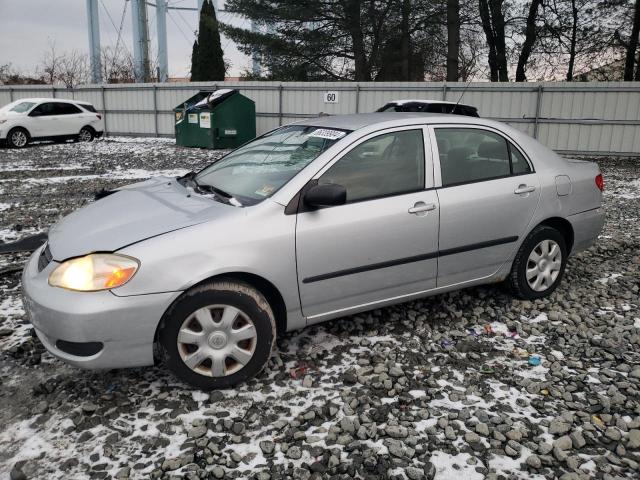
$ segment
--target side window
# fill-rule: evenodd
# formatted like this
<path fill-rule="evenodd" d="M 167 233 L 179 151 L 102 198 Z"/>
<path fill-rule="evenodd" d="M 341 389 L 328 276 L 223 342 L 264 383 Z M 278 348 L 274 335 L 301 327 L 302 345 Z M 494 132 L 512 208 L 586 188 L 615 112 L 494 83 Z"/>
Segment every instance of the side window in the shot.
<path fill-rule="evenodd" d="M 32 116 L 42 116 L 57 115 L 56 111 L 54 107 L 55 104 L 51 102 L 47 102 L 39 105 L 40 106 L 35 107 L 29 115 Z"/>
<path fill-rule="evenodd" d="M 81 113 L 80 109 L 74 105 L 69 103 L 57 102 L 55 104 L 55 108 L 56 114 L 61 115 L 65 115 Z"/>
<path fill-rule="evenodd" d="M 527 161 L 517 148 L 510 143 L 509 148 L 511 156 L 512 170 L 513 175 L 531 173 L 531 167 Z"/>
<path fill-rule="evenodd" d="M 435 132 L 438 145 L 443 186 L 451 185 L 507 176 L 511 173 L 507 141 L 501 136 L 489 131 L 476 129 L 454 128 L 436 128 Z M 447 150 L 440 148 L 441 145 L 447 145 Z"/>
<path fill-rule="evenodd" d="M 347 193 L 347 202 L 351 202 L 418 191 L 424 189 L 424 147 L 422 130 L 406 130 L 384 134 L 365 141 L 347 153 L 319 178 L 318 183 L 323 184 L 333 183 L 345 186 Z"/>

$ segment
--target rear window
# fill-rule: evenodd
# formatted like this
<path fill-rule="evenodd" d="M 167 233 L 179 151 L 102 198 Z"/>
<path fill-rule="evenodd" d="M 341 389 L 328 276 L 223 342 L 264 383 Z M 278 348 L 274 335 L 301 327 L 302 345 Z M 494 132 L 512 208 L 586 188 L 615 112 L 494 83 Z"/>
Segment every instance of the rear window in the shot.
<path fill-rule="evenodd" d="M 81 103 L 82 104 L 79 104 L 82 108 L 90 112 L 97 113 L 97 111 L 93 105 Z"/>

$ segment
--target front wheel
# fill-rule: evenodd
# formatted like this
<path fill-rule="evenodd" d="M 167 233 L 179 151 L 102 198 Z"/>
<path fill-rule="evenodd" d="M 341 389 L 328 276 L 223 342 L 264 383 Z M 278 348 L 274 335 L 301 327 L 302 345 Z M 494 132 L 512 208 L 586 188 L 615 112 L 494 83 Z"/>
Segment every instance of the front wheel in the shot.
<path fill-rule="evenodd" d="M 21 128 L 14 128 L 8 132 L 6 141 L 9 147 L 14 148 L 24 148 L 28 144 L 29 140 L 29 134 L 25 129 Z"/>
<path fill-rule="evenodd" d="M 519 298 L 531 300 L 548 296 L 556 289 L 560 282 L 566 266 L 567 256 L 566 243 L 562 234 L 557 230 L 548 226 L 542 225 L 535 228 L 524 241 L 516 255 L 509 278 L 509 283 L 512 290 Z"/>
<path fill-rule="evenodd" d="M 175 302 L 165 314 L 161 323 L 158 338 L 163 363 L 180 379 L 200 389 L 207 390 L 230 387 L 254 377 L 262 370 L 268 361 L 276 338 L 276 326 L 272 309 L 263 295 L 248 284 L 231 280 L 213 282 L 201 285 L 187 292 Z"/>

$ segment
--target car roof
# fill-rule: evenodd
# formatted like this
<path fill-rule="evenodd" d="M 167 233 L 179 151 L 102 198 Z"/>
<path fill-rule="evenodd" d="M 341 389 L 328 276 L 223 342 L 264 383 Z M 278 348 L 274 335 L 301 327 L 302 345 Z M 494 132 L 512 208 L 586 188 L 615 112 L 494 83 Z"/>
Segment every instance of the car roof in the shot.
<path fill-rule="evenodd" d="M 58 98 L 47 98 L 34 97 L 30 98 L 23 98 L 17 99 L 13 102 L 35 102 L 33 103 L 50 102 L 72 103 L 75 104 L 90 104 L 89 102 L 70 99 Z"/>
<path fill-rule="evenodd" d="M 313 118 L 306 119 L 295 123 L 297 125 L 306 125 L 319 127 L 340 129 L 347 130 L 356 130 L 373 125 L 377 125 L 383 128 L 387 126 L 390 127 L 402 126 L 404 124 L 411 124 L 422 123 L 426 124 L 435 123 L 468 123 L 493 126 L 494 122 L 482 118 L 457 115 L 416 112 L 376 112 L 372 113 L 339 115 L 329 115 Z"/>
<path fill-rule="evenodd" d="M 388 101 L 385 105 L 390 104 L 396 104 L 400 105 L 408 103 L 434 104 L 446 104 L 463 106 L 473 108 L 477 108 L 470 105 L 456 102 L 440 100 L 422 99 L 400 99 Z"/>

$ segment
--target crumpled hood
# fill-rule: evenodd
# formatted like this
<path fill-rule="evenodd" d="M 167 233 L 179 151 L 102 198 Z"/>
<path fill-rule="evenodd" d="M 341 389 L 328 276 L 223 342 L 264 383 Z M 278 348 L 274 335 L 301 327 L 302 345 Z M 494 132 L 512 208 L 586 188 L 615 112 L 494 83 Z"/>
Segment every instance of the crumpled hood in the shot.
<path fill-rule="evenodd" d="M 194 193 L 177 182 L 175 178 L 159 177 L 121 188 L 115 193 L 109 195 L 74 212 L 61 220 L 49 230 L 49 245 L 54 259 L 58 261 L 95 252 L 112 252 L 137 242 L 172 231 L 201 223 L 230 214 L 237 213 L 237 208 Z"/>

